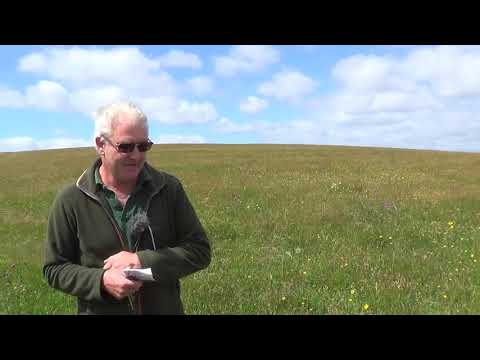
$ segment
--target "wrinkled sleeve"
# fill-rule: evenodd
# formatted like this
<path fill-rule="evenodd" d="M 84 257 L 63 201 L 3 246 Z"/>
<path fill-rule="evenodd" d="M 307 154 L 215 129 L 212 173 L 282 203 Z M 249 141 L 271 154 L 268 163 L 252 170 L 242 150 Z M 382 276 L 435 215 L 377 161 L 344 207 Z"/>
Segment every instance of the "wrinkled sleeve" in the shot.
<path fill-rule="evenodd" d="M 78 264 L 79 252 L 79 243 L 77 235 L 76 216 L 72 203 L 73 193 L 78 190 L 69 187 L 60 192 L 55 199 L 50 211 L 48 220 L 46 241 L 45 241 L 43 273 L 48 284 L 53 288 L 74 296 L 87 300 L 96 300 L 100 301 L 104 299 L 101 288 L 101 283 L 104 270 L 96 268 L 89 268 Z"/>
<path fill-rule="evenodd" d="M 153 277 L 158 281 L 169 281 L 181 278 L 203 269 L 209 265 L 211 260 L 211 249 L 209 240 L 205 231 L 182 185 L 178 181 L 175 188 L 175 194 L 174 209 L 168 209 L 174 216 L 174 223 L 177 243 L 176 246 L 159 249 L 155 251 L 151 250 L 138 251 L 138 255 L 143 268 L 151 267 Z"/>

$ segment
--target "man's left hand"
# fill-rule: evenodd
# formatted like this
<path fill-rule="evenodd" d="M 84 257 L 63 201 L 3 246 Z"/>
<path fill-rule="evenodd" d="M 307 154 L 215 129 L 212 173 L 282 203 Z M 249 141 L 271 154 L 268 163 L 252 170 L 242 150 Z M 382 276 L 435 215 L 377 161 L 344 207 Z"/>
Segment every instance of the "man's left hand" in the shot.
<path fill-rule="evenodd" d="M 131 268 L 141 268 L 141 264 L 137 254 L 125 251 L 120 252 L 111 256 L 104 261 L 104 269 L 116 268 L 120 269 Z"/>

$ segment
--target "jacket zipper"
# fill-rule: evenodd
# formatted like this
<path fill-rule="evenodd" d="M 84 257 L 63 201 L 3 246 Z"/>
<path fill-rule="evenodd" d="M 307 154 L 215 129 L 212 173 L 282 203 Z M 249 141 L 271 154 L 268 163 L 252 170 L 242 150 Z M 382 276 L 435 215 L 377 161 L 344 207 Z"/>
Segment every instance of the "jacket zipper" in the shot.
<path fill-rule="evenodd" d="M 82 189 L 79 190 L 81 190 L 87 195 L 96 201 L 102 208 L 105 212 L 111 223 L 112 224 L 115 231 L 119 240 L 120 240 L 122 247 L 123 250 L 128 250 L 128 247 L 126 247 L 123 237 L 118 228 L 115 221 L 112 217 L 108 211 L 101 202 L 96 196 Z M 128 298 L 130 306 L 131 307 L 133 312 L 137 314 L 137 310 L 134 305 L 134 301 L 133 297 L 129 295 Z"/>
<path fill-rule="evenodd" d="M 123 236 L 119 230 L 115 220 L 112 217 L 108 212 L 108 211 L 99 200 L 100 204 L 104 210 L 107 214 L 107 215 L 110 220 L 121 243 L 123 250 L 128 251 L 128 249 L 125 244 L 124 241 Z M 141 313 L 140 309 L 136 309 L 134 305 L 135 304 L 134 299 L 134 297 L 129 295 L 128 297 L 131 308 L 134 313 L 141 314 Z"/>
<path fill-rule="evenodd" d="M 142 295 L 141 288 L 138 292 L 138 298 L 137 296 L 138 304 L 138 310 L 139 314 L 143 314 L 142 297 L 143 299 Z M 146 206 L 146 210 L 145 211 L 147 215 L 150 206 L 151 200 L 157 193 L 159 193 L 163 186 L 162 186 L 148 198 Z M 154 240 L 156 239 L 152 238 L 152 242 L 156 241 Z M 139 245 L 138 243 L 137 246 Z"/>
<path fill-rule="evenodd" d="M 112 224 L 117 235 L 121 243 L 123 250 L 128 250 L 124 242 L 123 237 L 118 228 L 117 224 L 108 211 L 101 202 L 96 196 L 83 189 L 78 186 L 84 193 L 96 201 L 100 205 L 107 215 L 107 216 Z M 137 309 L 135 308 L 134 303 L 132 296 L 128 296 L 129 302 L 133 312 L 138 314 L 142 314 L 141 294 L 140 290 L 137 297 L 139 308 Z M 147 214 L 150 206 L 151 199 L 160 192 L 164 185 L 163 185 L 149 197 L 146 206 L 146 212 Z M 78 185 L 78 181 L 77 184 Z"/>

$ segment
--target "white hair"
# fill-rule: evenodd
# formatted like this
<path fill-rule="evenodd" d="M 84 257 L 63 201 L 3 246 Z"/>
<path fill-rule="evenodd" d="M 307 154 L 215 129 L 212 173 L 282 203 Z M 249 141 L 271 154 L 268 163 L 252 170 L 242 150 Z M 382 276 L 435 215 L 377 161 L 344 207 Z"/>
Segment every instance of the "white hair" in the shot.
<path fill-rule="evenodd" d="M 119 102 L 100 107 L 93 115 L 95 122 L 95 127 L 94 138 L 104 136 L 109 138 L 112 134 L 114 126 L 119 114 L 134 115 L 130 118 L 133 124 L 142 124 L 148 132 L 148 119 L 141 109 L 135 104 L 131 102 Z"/>

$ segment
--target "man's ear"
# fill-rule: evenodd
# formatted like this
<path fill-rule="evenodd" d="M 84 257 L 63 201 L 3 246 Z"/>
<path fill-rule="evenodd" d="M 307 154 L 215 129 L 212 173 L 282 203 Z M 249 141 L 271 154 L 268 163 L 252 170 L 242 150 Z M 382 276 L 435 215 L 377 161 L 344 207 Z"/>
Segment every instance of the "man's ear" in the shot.
<path fill-rule="evenodd" d="M 105 142 L 103 138 L 101 137 L 96 137 L 95 139 L 97 151 L 98 154 L 102 155 L 104 154 L 104 150 Z"/>

